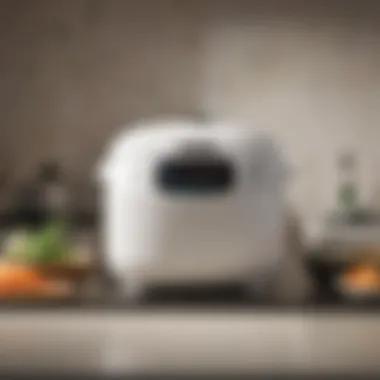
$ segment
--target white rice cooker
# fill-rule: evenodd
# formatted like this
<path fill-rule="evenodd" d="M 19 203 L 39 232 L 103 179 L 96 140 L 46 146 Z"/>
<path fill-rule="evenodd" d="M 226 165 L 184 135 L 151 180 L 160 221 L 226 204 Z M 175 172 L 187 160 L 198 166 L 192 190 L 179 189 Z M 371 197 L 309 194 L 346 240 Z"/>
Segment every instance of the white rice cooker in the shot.
<path fill-rule="evenodd" d="M 98 176 L 102 193 L 101 198 L 103 245 L 107 267 L 117 280 L 126 296 L 134 298 L 140 297 L 149 284 L 210 284 L 237 282 L 251 286 L 274 275 L 284 256 L 285 200 L 285 165 L 273 140 L 240 127 L 199 123 L 191 121 L 174 120 L 160 122 L 142 123 L 130 126 L 111 143 L 99 168 Z"/>

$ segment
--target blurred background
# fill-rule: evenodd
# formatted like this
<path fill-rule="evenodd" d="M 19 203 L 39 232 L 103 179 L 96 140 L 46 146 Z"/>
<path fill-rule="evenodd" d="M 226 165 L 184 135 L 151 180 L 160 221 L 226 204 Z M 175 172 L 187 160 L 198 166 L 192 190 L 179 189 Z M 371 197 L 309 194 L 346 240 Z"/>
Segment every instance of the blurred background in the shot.
<path fill-rule="evenodd" d="M 378 111 L 380 103 L 377 69 L 380 61 L 378 7 L 375 2 L 339 1 L 304 2 L 300 1 L 202 1 L 182 2 L 172 0 L 144 1 L 100 0 L 4 1 L 0 2 L 1 29 L 0 150 L 0 220 L 5 225 L 19 217 L 21 204 L 34 203 L 27 191 L 44 165 L 53 165 L 64 177 L 65 191 L 69 194 L 71 213 L 94 224 L 98 208 L 95 169 L 107 144 L 117 131 L 140 119 L 164 117 L 168 115 L 228 120 L 245 123 L 255 129 L 269 131 L 281 146 L 292 170 L 288 194 L 289 204 L 300 220 L 304 240 L 309 247 L 317 245 L 323 237 L 326 221 L 340 206 L 338 196 L 343 181 L 355 181 L 356 196 L 355 207 L 366 210 L 364 218 L 380 209 L 380 189 L 378 141 Z M 341 166 L 342 156 L 350 156 L 351 166 Z"/>
<path fill-rule="evenodd" d="M 291 198 L 307 225 L 307 233 L 313 238 L 318 234 L 325 215 L 334 206 L 337 181 L 336 166 L 337 155 L 343 150 L 353 150 L 358 157 L 360 168 L 359 177 L 362 201 L 379 208 L 377 168 L 379 159 L 377 151 L 378 95 L 377 71 L 379 62 L 377 6 L 375 2 L 337 1 L 304 2 L 300 1 L 203 1 L 183 2 L 163 0 L 156 1 L 46 1 L 1 1 L 1 125 L 1 203 L 4 211 L 11 206 L 10 198 L 15 188 L 32 177 L 40 163 L 48 159 L 55 159 L 65 172 L 78 210 L 93 212 L 95 205 L 93 169 L 105 144 L 116 131 L 136 119 L 171 114 L 218 117 L 247 121 L 255 128 L 268 129 L 275 134 L 294 166 Z"/>

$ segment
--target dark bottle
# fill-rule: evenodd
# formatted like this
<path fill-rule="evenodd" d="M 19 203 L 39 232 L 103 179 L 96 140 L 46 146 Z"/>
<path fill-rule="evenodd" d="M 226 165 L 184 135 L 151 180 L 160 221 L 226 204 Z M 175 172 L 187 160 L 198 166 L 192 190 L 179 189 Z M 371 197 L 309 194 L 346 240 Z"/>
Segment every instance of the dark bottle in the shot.
<path fill-rule="evenodd" d="M 17 195 L 17 200 L 15 214 L 15 220 L 16 224 L 23 228 L 29 229 L 33 229 L 38 228 L 45 222 L 44 217 L 43 211 L 41 206 L 38 188 L 34 182 L 30 182 L 21 186 L 21 188 Z"/>
<path fill-rule="evenodd" d="M 20 191 L 16 195 L 16 209 L 15 222 L 22 227 L 28 229 L 38 229 L 46 225 L 52 221 L 65 221 L 68 211 L 68 200 L 66 188 L 62 174 L 59 165 L 54 162 L 47 162 L 40 165 L 33 179 L 24 184 L 20 187 Z"/>
<path fill-rule="evenodd" d="M 39 198 L 39 202 L 44 222 L 46 223 L 50 221 L 63 221 L 66 219 L 68 212 L 68 198 L 64 179 L 60 168 L 58 164 L 54 162 L 47 162 L 40 165 L 37 178 Z"/>

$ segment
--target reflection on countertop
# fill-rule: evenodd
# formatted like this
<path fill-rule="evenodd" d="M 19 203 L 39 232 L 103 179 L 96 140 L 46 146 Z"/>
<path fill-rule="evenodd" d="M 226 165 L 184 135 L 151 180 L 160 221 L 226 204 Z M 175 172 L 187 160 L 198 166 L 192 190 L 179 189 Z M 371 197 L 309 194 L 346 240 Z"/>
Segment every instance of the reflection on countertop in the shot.
<path fill-rule="evenodd" d="M 61 374 L 70 373 L 118 374 L 183 372 L 187 373 L 216 372 L 225 374 L 240 373 L 309 373 L 380 374 L 378 355 L 380 348 L 380 322 L 377 316 L 344 314 L 261 313 L 221 312 L 172 311 L 145 313 L 86 312 L 24 313 L 0 313 L 0 327 L 1 343 L 0 370 L 10 372 L 15 371 L 29 374 L 56 371 Z"/>

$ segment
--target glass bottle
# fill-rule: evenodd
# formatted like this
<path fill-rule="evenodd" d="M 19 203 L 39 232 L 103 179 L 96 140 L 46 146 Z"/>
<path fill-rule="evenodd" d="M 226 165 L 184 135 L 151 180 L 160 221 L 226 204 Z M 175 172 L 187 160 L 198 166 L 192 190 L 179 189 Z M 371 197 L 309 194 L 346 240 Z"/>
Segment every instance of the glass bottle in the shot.
<path fill-rule="evenodd" d="M 357 207 L 358 199 L 358 192 L 356 166 L 356 159 L 354 154 L 348 152 L 339 156 L 338 162 L 339 176 L 339 189 L 338 194 L 339 210 L 344 214 L 342 215 L 347 215 L 351 212 Z"/>
<path fill-rule="evenodd" d="M 54 162 L 48 162 L 42 164 L 39 169 L 38 178 L 39 182 L 40 198 L 41 203 L 46 222 L 49 221 L 56 221 L 63 222 L 66 220 L 68 208 L 68 194 L 62 175 L 59 165 Z"/>

